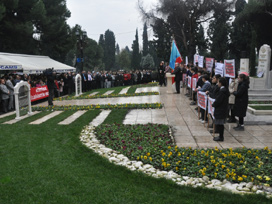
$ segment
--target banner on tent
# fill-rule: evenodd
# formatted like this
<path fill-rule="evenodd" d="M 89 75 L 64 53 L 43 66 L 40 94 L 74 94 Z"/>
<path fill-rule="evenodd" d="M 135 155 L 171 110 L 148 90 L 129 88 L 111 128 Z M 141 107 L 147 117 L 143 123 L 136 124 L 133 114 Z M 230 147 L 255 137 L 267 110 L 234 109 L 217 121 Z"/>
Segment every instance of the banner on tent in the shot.
<path fill-rule="evenodd" d="M 201 92 L 199 91 L 197 96 L 198 98 L 198 106 L 202 109 L 206 110 L 207 106 L 207 96 L 205 92 Z"/>
<path fill-rule="evenodd" d="M 46 86 L 38 87 L 31 88 L 31 102 L 35 101 L 49 97 L 49 93 L 47 85 Z"/>

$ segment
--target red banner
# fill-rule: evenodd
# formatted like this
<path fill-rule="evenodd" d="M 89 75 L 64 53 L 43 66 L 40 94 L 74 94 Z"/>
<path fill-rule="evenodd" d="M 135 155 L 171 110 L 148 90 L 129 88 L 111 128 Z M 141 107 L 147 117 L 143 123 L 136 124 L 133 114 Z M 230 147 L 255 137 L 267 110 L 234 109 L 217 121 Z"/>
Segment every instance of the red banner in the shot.
<path fill-rule="evenodd" d="M 192 79 L 189 75 L 188 78 L 188 83 L 187 84 L 190 89 L 191 87 Z"/>
<path fill-rule="evenodd" d="M 206 69 L 208 72 L 212 72 L 212 70 L 214 62 L 214 58 L 206 58 Z"/>
<path fill-rule="evenodd" d="M 214 112 L 215 108 L 212 106 L 215 100 L 216 99 L 213 99 L 209 97 L 208 100 L 208 113 L 211 114 L 211 115 L 214 120 Z"/>
<path fill-rule="evenodd" d="M 47 86 L 43 86 L 41 87 L 37 87 L 31 88 L 31 102 L 35 101 L 49 97 L 49 93 L 48 88 Z"/>
<path fill-rule="evenodd" d="M 195 78 L 193 78 L 192 86 L 192 90 L 195 91 L 197 83 L 197 79 Z"/>
<path fill-rule="evenodd" d="M 199 91 L 197 96 L 198 98 L 198 106 L 202 109 L 206 110 L 207 106 L 207 96 L 205 92 L 201 92 Z"/>

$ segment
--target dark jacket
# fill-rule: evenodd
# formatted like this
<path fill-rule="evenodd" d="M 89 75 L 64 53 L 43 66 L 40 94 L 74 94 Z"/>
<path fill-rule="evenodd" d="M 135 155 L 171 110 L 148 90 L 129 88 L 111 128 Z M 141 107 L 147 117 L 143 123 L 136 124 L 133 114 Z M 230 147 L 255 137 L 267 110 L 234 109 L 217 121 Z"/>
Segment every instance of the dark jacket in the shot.
<path fill-rule="evenodd" d="M 182 79 L 182 75 L 181 68 L 180 67 L 176 67 L 173 72 L 172 74 L 175 74 L 175 79 L 176 83 L 177 81 L 181 81 Z"/>
<path fill-rule="evenodd" d="M 55 89 L 56 89 L 56 85 L 54 81 L 54 79 L 55 79 L 53 75 L 48 75 L 47 78 L 47 85 L 48 89 L 52 89 L 50 90 Z"/>
<path fill-rule="evenodd" d="M 217 84 L 212 84 L 209 90 L 209 96 L 214 99 L 215 99 L 220 89 Z"/>
<path fill-rule="evenodd" d="M 215 99 L 215 102 L 213 103 L 213 107 L 215 107 L 214 114 L 215 119 L 226 119 L 228 111 L 228 103 L 229 95 L 229 90 L 225 87 L 221 87 Z"/>
<path fill-rule="evenodd" d="M 238 117 L 245 117 L 246 115 L 248 103 L 248 92 L 249 86 L 246 82 L 242 82 L 238 84 L 238 86 L 237 91 L 233 93 L 236 97 L 235 98 L 234 111 L 234 115 Z"/>

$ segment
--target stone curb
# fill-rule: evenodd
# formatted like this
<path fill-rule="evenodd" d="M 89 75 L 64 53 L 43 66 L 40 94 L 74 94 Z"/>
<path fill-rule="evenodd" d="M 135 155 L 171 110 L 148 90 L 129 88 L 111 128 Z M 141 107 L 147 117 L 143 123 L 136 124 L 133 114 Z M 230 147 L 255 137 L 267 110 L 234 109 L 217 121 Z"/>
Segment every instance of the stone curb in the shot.
<path fill-rule="evenodd" d="M 252 182 L 246 183 L 244 182 L 239 184 L 237 183 L 232 183 L 226 180 L 222 181 L 216 179 L 210 180 L 209 177 L 205 176 L 202 178 L 194 178 L 186 176 L 181 176 L 176 173 L 172 171 L 163 171 L 156 169 L 150 164 L 144 164 L 140 161 L 132 161 L 127 157 L 120 153 L 107 147 L 99 142 L 96 137 L 95 127 L 93 126 L 86 126 L 82 131 L 80 137 L 80 141 L 86 146 L 91 149 L 96 153 L 103 157 L 108 159 L 112 163 L 118 165 L 123 166 L 133 171 L 138 171 L 144 173 L 149 176 L 156 178 L 163 178 L 171 180 L 177 184 L 177 185 L 197 187 L 205 187 L 210 189 L 214 189 L 218 190 L 227 191 L 237 194 L 245 195 L 246 194 L 260 194 L 264 195 L 268 198 L 272 198 L 272 188 L 267 187 L 263 186 L 255 186 Z"/>

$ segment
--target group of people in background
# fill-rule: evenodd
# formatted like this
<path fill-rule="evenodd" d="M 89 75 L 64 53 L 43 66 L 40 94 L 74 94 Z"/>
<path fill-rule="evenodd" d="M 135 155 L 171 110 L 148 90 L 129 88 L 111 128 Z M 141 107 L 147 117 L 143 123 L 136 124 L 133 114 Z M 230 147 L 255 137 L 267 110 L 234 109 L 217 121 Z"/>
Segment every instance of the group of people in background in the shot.
<path fill-rule="evenodd" d="M 215 69 L 213 68 L 212 72 L 208 72 L 205 67 L 203 68 L 197 66 L 199 65 L 185 65 L 182 63 L 175 63 L 175 69 L 171 71 L 168 65 L 164 65 L 164 63 L 162 60 L 158 69 L 159 75 L 159 81 L 161 86 L 166 85 L 165 78 L 165 73 L 170 72 L 175 76 L 176 90 L 176 94 L 180 94 L 180 90 L 182 86 L 186 86 L 186 91 L 185 95 L 189 97 L 192 101 L 189 105 L 197 105 L 197 92 L 204 92 L 206 95 L 215 100 L 213 104 L 214 110 L 214 118 L 213 123 L 215 126 L 215 133 L 219 133 L 219 136 L 214 138 L 214 141 L 224 141 L 224 125 L 226 122 L 231 123 L 235 123 L 237 122 L 237 126 L 232 129 L 239 131 L 244 131 L 244 117 L 246 116 L 248 101 L 249 77 L 245 74 L 236 74 L 236 78 L 229 78 L 223 77 L 219 74 L 215 74 Z M 201 117 L 199 122 L 206 123 L 207 121 L 207 116 L 208 110 L 200 109 Z M 195 89 L 193 91 L 193 82 L 189 88 L 188 86 L 188 77 L 197 81 Z M 238 123 L 236 120 L 236 116 L 238 119 Z M 213 125 L 210 126 L 212 129 Z M 198 107 L 195 109 L 198 110 Z"/>
<path fill-rule="evenodd" d="M 14 88 L 18 82 L 22 81 L 27 81 L 31 88 L 40 87 L 47 85 L 50 93 L 49 94 L 50 96 L 48 101 L 49 105 L 53 105 L 53 98 L 72 94 L 75 90 L 75 78 L 78 73 L 70 72 L 65 73 L 55 73 L 48 77 L 46 73 L 40 74 L 7 74 L 1 78 L 0 91 L 0 112 L 5 113 L 14 110 Z M 82 87 L 83 92 L 94 90 L 92 89 L 108 88 L 120 86 L 126 86 L 154 82 L 158 81 L 158 75 L 157 71 L 145 70 L 139 70 L 135 71 L 119 71 L 115 72 L 109 71 L 102 71 L 98 72 L 90 71 L 81 71 Z"/>

